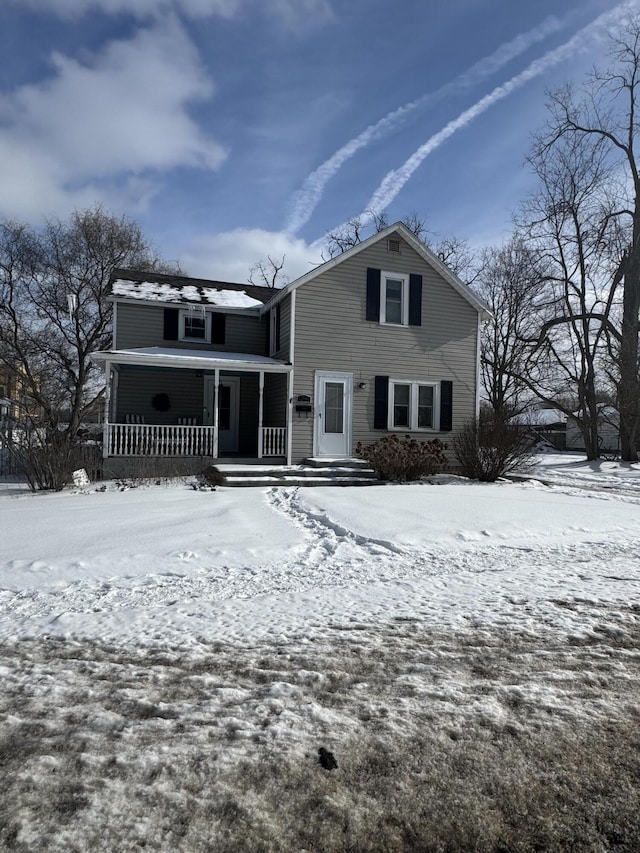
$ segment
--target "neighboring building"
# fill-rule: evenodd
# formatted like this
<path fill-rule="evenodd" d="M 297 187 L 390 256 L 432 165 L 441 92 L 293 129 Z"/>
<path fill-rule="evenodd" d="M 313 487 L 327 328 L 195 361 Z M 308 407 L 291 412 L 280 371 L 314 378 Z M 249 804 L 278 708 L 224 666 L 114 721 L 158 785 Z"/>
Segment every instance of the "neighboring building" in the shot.
<path fill-rule="evenodd" d="M 372 442 L 390 432 L 447 441 L 478 411 L 480 323 L 490 315 L 483 303 L 404 226 L 398 222 L 278 290 L 268 288 L 116 269 L 111 279 L 114 308 L 114 348 L 92 356 L 105 367 L 107 381 L 104 456 L 163 456 L 260 459 L 292 464 L 310 457 L 349 458 L 357 442 Z"/>
<path fill-rule="evenodd" d="M 601 406 L 598 411 L 598 431 L 599 449 L 606 454 L 617 454 L 620 450 L 619 414 L 616 408 L 612 406 Z M 571 450 L 584 450 L 585 446 L 582 434 L 575 419 L 570 417 L 567 422 L 566 437 L 566 449 Z"/>
<path fill-rule="evenodd" d="M 10 367 L 5 364 L 0 364 L 0 398 L 3 402 L 2 409 L 5 417 L 15 421 L 24 420 L 25 416 L 36 418 L 40 412 L 40 407 L 35 403 L 23 370 L 19 367 Z"/>
<path fill-rule="evenodd" d="M 526 411 L 512 417 L 509 422 L 524 428 L 541 441 L 559 450 L 564 450 L 566 446 L 567 428 L 567 417 L 560 409 L 550 408 L 535 408 Z"/>

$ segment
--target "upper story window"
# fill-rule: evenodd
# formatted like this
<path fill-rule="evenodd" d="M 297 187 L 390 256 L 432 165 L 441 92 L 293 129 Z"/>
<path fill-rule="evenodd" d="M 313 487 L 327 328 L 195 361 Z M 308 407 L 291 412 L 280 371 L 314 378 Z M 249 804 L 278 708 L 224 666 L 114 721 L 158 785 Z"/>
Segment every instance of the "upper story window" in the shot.
<path fill-rule="evenodd" d="M 205 342 L 207 343 L 211 341 L 211 313 L 203 311 L 181 310 L 180 312 L 179 339 L 183 341 Z"/>
<path fill-rule="evenodd" d="M 366 320 L 392 326 L 420 326 L 422 322 L 422 275 L 417 273 L 402 273 L 386 272 L 376 268 L 367 268 L 366 283 L 366 301 L 365 316 Z"/>
<path fill-rule="evenodd" d="M 380 281 L 380 322 L 385 324 L 404 325 L 409 325 L 409 275 L 386 272 L 381 272 Z"/>

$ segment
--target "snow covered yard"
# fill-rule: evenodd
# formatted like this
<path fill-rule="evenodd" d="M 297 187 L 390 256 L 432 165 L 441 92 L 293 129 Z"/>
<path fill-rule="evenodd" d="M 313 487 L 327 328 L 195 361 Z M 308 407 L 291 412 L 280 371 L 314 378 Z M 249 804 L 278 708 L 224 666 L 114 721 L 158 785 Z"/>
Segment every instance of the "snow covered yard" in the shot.
<path fill-rule="evenodd" d="M 640 465 L 587 464 L 576 456 L 560 454 L 542 459 L 531 481 L 482 486 L 443 476 L 435 484 L 344 489 L 194 491 L 187 482 L 33 496 L 16 487 L 0 489 L 0 768 L 0 848 L 17 851 L 154 850 L 371 850 L 438 849 L 489 850 L 571 849 L 639 849 L 637 786 L 640 781 Z M 339 768 L 326 772 L 316 761 L 320 745 L 333 751 Z"/>

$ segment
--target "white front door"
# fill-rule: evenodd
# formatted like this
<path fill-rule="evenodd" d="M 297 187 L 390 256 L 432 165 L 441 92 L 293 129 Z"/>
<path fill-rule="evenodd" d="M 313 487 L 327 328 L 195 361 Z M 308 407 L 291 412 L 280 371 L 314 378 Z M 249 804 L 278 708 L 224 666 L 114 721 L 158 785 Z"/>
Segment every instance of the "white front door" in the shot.
<path fill-rule="evenodd" d="M 353 374 L 327 371 L 317 371 L 315 378 L 315 442 L 314 455 L 338 458 L 351 456 L 351 435 L 353 380 Z"/>
<path fill-rule="evenodd" d="M 218 406 L 218 453 L 229 452 L 237 452 L 239 447 L 239 377 L 221 377 L 219 383 Z M 213 418 L 215 391 L 215 382 L 214 377 L 206 377 L 205 382 L 206 416 L 205 423 L 212 426 L 214 422 Z"/>

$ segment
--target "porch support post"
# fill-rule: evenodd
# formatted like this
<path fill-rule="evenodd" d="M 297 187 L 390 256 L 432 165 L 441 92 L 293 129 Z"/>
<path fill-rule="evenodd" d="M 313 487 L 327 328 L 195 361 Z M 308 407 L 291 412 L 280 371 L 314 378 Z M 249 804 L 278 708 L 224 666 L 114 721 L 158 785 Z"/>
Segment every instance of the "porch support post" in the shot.
<path fill-rule="evenodd" d="M 104 412 L 103 435 L 103 458 L 107 458 L 109 454 L 109 425 L 110 413 L 111 393 L 112 371 L 112 366 L 110 361 L 105 361 L 105 399 Z"/>
<path fill-rule="evenodd" d="M 258 459 L 263 459 L 263 441 L 262 437 L 263 417 L 263 407 L 264 385 L 264 372 L 262 369 L 259 373 L 259 398 L 258 421 Z"/>
<path fill-rule="evenodd" d="M 293 412 L 293 371 L 289 371 L 287 375 L 287 445 L 286 464 L 291 467 L 292 461 L 292 434 Z"/>
<path fill-rule="evenodd" d="M 218 404 L 219 394 L 219 390 L 220 372 L 219 368 L 215 368 L 214 373 L 213 416 L 213 457 L 218 459 L 219 445 L 219 408 Z"/>

